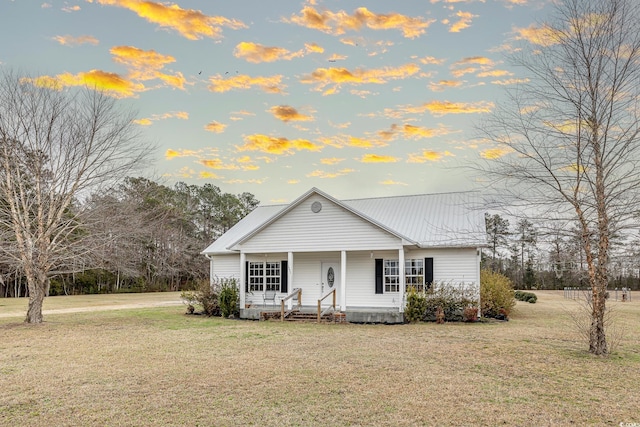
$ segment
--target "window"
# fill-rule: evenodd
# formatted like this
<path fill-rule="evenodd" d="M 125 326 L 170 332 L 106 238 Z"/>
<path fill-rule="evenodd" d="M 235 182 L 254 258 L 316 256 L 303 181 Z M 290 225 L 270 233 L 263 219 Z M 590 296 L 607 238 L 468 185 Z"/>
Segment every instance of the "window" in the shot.
<path fill-rule="evenodd" d="M 279 292 L 281 289 L 281 262 L 248 262 L 248 289 L 250 292 L 275 291 Z"/>
<path fill-rule="evenodd" d="M 384 260 L 384 292 L 399 292 L 399 260 Z"/>
<path fill-rule="evenodd" d="M 424 277 L 424 259 L 406 259 L 405 262 L 405 277 L 406 289 L 407 293 L 411 288 L 418 292 L 422 292 L 425 290 L 424 285 L 425 282 Z"/>
<path fill-rule="evenodd" d="M 252 292 L 257 291 L 262 292 L 264 288 L 264 262 L 249 262 L 248 275 L 249 291 Z"/>

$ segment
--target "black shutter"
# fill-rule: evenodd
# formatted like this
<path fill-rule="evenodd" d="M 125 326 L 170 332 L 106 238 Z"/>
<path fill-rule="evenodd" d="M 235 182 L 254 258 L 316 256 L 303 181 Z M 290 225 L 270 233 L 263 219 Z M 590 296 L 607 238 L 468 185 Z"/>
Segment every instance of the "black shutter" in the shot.
<path fill-rule="evenodd" d="M 426 258 L 424 259 L 425 265 L 425 271 L 424 269 L 425 277 L 425 283 L 426 289 L 428 289 L 432 286 L 434 278 L 433 267 L 433 262 L 434 260 L 431 256 L 430 258 Z"/>
<path fill-rule="evenodd" d="M 281 276 L 280 291 L 284 293 L 288 293 L 288 261 L 281 261 Z"/>
<path fill-rule="evenodd" d="M 250 262 L 246 261 L 245 266 L 245 292 L 249 293 L 249 263 Z"/>
<path fill-rule="evenodd" d="M 383 294 L 383 259 L 375 259 L 375 293 L 378 294 Z"/>

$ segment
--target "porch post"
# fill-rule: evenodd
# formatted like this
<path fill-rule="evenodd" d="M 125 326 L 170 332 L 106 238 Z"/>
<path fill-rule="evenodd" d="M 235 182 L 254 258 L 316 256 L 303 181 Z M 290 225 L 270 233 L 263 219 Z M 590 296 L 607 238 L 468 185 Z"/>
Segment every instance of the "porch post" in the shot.
<path fill-rule="evenodd" d="M 245 269 L 246 261 L 246 255 L 242 250 L 240 253 L 240 281 L 239 285 L 240 295 L 240 309 L 244 309 L 246 305 L 246 298 L 245 287 L 246 279 L 245 277 L 246 273 Z"/>
<path fill-rule="evenodd" d="M 341 250 L 341 266 L 340 273 L 341 271 L 340 284 L 341 287 L 340 292 L 340 300 L 338 303 L 340 306 L 341 311 L 346 311 L 346 290 L 347 268 L 347 254 L 345 250 Z"/>
<path fill-rule="evenodd" d="M 399 250 L 399 270 L 400 292 L 400 301 L 399 312 L 403 313 L 404 311 L 406 299 L 406 290 L 405 267 L 405 258 L 404 249 L 402 246 Z"/>
<path fill-rule="evenodd" d="M 293 265 L 294 261 L 293 252 L 288 252 L 287 257 L 287 262 L 288 292 L 289 294 L 293 292 L 294 287 L 293 270 Z M 287 300 L 287 310 L 291 310 L 293 306 L 293 299 L 291 298 Z"/>

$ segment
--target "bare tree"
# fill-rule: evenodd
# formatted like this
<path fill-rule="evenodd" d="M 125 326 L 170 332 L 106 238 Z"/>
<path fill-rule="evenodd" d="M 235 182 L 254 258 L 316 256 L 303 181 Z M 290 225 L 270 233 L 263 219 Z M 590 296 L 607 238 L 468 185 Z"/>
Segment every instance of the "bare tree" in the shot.
<path fill-rule="evenodd" d="M 639 102 L 640 98 L 640 4 L 635 0 L 561 0 L 555 7 L 555 13 L 550 22 L 540 26 L 542 36 L 535 45 L 528 45 L 514 57 L 516 65 L 522 66 L 529 80 L 510 93 L 510 102 L 498 108 L 481 128 L 487 138 L 502 147 L 507 154 L 497 160 L 487 161 L 480 168 L 484 174 L 493 177 L 495 188 L 512 197 L 509 202 L 536 209 L 543 218 L 576 222 L 579 227 L 581 243 L 585 255 L 591 294 L 591 320 L 589 336 L 589 352 L 605 356 L 608 352 L 604 318 L 610 256 L 610 239 L 616 233 L 637 223 L 634 216 L 638 211 L 640 176 Z"/>
<path fill-rule="evenodd" d="M 83 215 L 83 204 L 75 202 L 101 186 L 109 185 L 141 164 L 141 160 L 149 151 L 149 146 L 138 143 L 139 135 L 133 123 L 134 115 L 118 108 L 115 100 L 104 93 L 86 88 L 78 90 L 63 90 L 37 85 L 35 80 L 6 71 L 0 78 L 0 201 L 2 226 L 12 230 L 16 240 L 12 251 L 4 251 L 6 256 L 13 258 L 22 269 L 28 281 L 29 301 L 25 322 L 40 323 L 43 319 L 42 312 L 43 300 L 48 291 L 50 275 L 60 266 L 74 265 L 74 260 L 86 247 L 80 243 L 89 236 L 83 230 L 83 223 L 90 219 Z"/>

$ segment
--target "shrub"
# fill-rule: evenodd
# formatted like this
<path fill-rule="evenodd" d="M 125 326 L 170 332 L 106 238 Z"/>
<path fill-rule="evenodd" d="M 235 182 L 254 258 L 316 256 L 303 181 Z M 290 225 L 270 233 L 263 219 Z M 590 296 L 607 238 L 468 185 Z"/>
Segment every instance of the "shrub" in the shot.
<path fill-rule="evenodd" d="M 516 303 L 512 286 L 510 279 L 503 275 L 489 270 L 481 270 L 481 284 L 480 288 L 481 298 L 481 312 L 483 316 L 495 318 L 499 316 L 507 317 Z"/>
<path fill-rule="evenodd" d="M 208 282 L 201 282 L 195 290 L 191 291 L 183 291 L 181 294 L 181 298 L 187 305 L 187 311 L 190 315 L 195 310 L 196 304 L 202 307 L 202 313 L 208 316 L 220 316 L 220 307 L 218 298 L 218 294 Z M 190 308 L 194 307 L 194 310 Z"/>
<path fill-rule="evenodd" d="M 464 309 L 463 314 L 463 320 L 466 322 L 473 322 L 477 321 L 478 312 L 478 308 L 474 306 L 469 306 Z"/>
<path fill-rule="evenodd" d="M 434 285 L 426 294 L 426 301 L 425 320 L 437 320 L 437 315 L 439 307 L 443 312 L 445 321 L 459 321 L 463 320 L 463 312 L 466 307 L 471 306 L 475 306 L 477 302 L 477 295 L 471 287 L 466 287 L 462 284 L 440 283 Z"/>
<path fill-rule="evenodd" d="M 236 280 L 232 278 L 223 278 L 213 286 L 219 291 L 219 303 L 222 316 L 226 318 L 239 316 L 239 306 L 240 296 Z"/>
<path fill-rule="evenodd" d="M 514 295 L 517 300 L 526 302 L 531 303 L 536 303 L 537 301 L 537 297 L 534 293 L 530 292 L 520 291 L 515 291 Z"/>
<path fill-rule="evenodd" d="M 411 323 L 415 323 L 424 319 L 427 307 L 427 302 L 425 294 L 421 292 L 417 292 L 415 289 L 411 288 L 407 295 L 407 304 L 404 313 L 404 318 L 406 322 Z"/>

